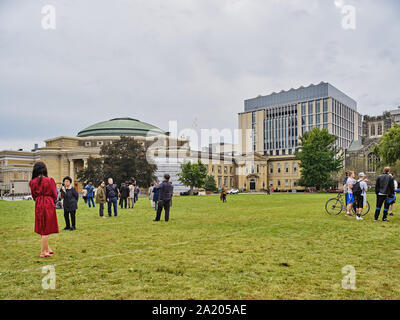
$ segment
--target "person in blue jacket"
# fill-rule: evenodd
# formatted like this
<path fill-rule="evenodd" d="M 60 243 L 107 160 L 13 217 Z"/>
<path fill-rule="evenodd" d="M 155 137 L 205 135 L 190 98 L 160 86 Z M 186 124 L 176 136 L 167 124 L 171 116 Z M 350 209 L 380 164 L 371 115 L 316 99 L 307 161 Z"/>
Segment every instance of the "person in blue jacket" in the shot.
<path fill-rule="evenodd" d="M 155 211 L 157 211 L 159 198 L 160 190 L 160 184 L 161 183 L 157 182 L 154 187 L 153 190 L 153 199 L 155 206 L 154 204 Z"/>
<path fill-rule="evenodd" d="M 89 207 L 90 209 L 91 207 L 91 202 L 94 208 L 95 207 L 94 196 L 94 185 L 93 187 L 92 182 L 88 182 L 90 183 L 84 188 L 87 190 L 87 199 Z"/>

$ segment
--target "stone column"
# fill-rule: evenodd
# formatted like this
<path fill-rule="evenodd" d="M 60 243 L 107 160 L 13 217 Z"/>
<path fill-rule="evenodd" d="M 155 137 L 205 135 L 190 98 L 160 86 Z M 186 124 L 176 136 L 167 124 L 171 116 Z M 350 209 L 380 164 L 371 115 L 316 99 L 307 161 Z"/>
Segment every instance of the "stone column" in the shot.
<path fill-rule="evenodd" d="M 88 159 L 86 158 L 83 159 L 84 164 L 83 168 L 85 169 L 86 167 L 87 169 Z"/>
<path fill-rule="evenodd" d="M 69 160 L 70 164 L 70 168 L 69 173 L 70 171 L 70 177 L 72 178 L 73 182 L 74 183 L 75 183 L 75 179 L 74 164 L 74 160 L 72 159 Z"/>

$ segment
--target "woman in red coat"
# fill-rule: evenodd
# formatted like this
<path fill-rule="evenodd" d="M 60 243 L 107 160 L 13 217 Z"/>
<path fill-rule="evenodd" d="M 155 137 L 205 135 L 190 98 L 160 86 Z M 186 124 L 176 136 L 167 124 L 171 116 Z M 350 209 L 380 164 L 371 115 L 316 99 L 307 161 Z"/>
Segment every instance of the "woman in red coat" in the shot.
<path fill-rule="evenodd" d="M 50 257 L 55 253 L 50 248 L 48 244 L 48 235 L 59 232 L 55 206 L 55 202 L 57 199 L 57 191 L 55 181 L 51 178 L 47 178 L 47 166 L 42 162 L 37 162 L 34 166 L 32 175 L 32 179 L 29 184 L 30 186 L 32 196 L 35 201 L 35 232 L 41 235 L 42 241 L 42 248 L 40 256 L 41 258 Z"/>

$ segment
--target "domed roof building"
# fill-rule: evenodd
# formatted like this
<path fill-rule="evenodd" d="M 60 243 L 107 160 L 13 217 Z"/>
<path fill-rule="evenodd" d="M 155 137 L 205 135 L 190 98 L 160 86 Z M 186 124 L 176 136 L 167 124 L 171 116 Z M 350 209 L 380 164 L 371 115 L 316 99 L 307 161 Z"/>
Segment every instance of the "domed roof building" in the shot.
<path fill-rule="evenodd" d="M 127 117 L 125 118 L 117 118 L 102 122 L 97 123 L 82 130 L 78 133 L 77 137 L 102 136 L 139 136 L 146 137 L 164 135 L 167 133 L 157 127 L 147 123 L 138 120 Z"/>

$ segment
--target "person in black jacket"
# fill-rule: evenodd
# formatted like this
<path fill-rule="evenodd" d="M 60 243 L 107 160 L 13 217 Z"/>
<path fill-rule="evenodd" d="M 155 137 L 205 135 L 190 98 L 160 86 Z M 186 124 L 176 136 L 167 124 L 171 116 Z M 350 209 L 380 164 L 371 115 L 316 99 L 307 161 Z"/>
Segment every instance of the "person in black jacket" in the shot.
<path fill-rule="evenodd" d="M 117 185 L 113 183 L 113 179 L 111 178 L 108 179 L 108 184 L 106 187 L 106 196 L 108 204 L 108 214 L 110 218 L 111 216 L 111 207 L 113 204 L 114 210 L 114 216 L 117 217 L 117 209 L 118 203 L 119 191 Z"/>
<path fill-rule="evenodd" d="M 126 210 L 127 207 L 127 200 L 129 196 L 129 190 L 130 192 L 128 185 L 129 185 L 128 182 L 126 183 L 122 183 L 120 191 L 121 196 L 120 199 L 120 203 L 121 209 L 122 209 L 124 205 Z"/>
<path fill-rule="evenodd" d="M 79 195 L 75 188 L 72 185 L 72 179 L 68 176 L 63 179 L 63 186 L 61 191 L 62 199 L 63 199 L 64 215 L 66 226 L 63 230 L 69 230 L 71 231 L 76 230 L 76 211 L 78 207 L 77 205 L 79 197 Z M 71 221 L 72 225 L 71 227 L 70 220 L 71 215 Z"/>
<path fill-rule="evenodd" d="M 394 181 L 393 177 L 389 174 L 390 172 L 390 168 L 386 167 L 383 174 L 378 177 L 376 182 L 375 191 L 377 197 L 377 201 L 375 215 L 375 221 L 378 221 L 382 206 L 384 203 L 383 220 L 384 222 L 388 222 L 387 218 L 389 210 L 390 204 L 389 199 L 394 197 Z"/>
<path fill-rule="evenodd" d="M 162 211 L 163 207 L 165 211 L 165 221 L 168 222 L 169 220 L 169 215 L 170 209 L 172 202 L 173 191 L 173 187 L 171 182 L 169 182 L 170 176 L 169 174 L 165 174 L 164 177 L 163 181 L 160 186 L 159 197 L 157 208 L 157 212 L 156 217 L 154 221 L 160 221 Z"/>

